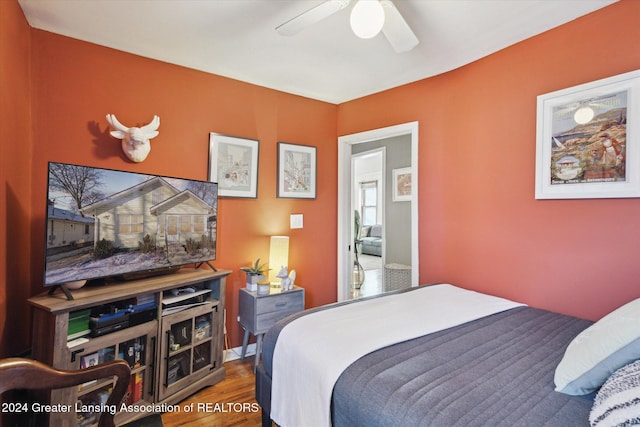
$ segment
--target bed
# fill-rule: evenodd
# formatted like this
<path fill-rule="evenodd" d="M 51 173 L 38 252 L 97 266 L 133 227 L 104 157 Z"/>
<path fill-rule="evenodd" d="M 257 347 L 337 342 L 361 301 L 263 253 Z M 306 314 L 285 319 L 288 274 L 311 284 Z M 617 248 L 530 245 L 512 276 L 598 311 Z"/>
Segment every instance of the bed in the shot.
<path fill-rule="evenodd" d="M 305 311 L 278 322 L 265 336 L 263 346 L 263 362 L 256 374 L 256 398 L 263 410 L 263 426 L 271 425 L 271 418 L 282 427 L 299 425 L 344 427 L 363 426 L 588 426 L 590 412 L 594 404 L 595 391 L 574 395 L 556 391 L 557 367 L 567 356 L 567 348 L 576 337 L 593 328 L 593 322 L 517 304 L 498 304 L 498 308 L 487 314 L 481 311 L 471 319 L 457 319 L 452 326 L 445 323 L 433 331 L 407 339 L 403 337 L 389 345 L 383 344 L 373 351 L 366 350 L 340 370 L 327 398 L 320 390 L 316 398 L 314 387 L 326 377 L 325 368 L 334 365 L 332 358 L 322 355 L 317 361 L 306 362 L 327 345 L 321 338 L 317 347 L 306 353 L 297 353 L 299 347 L 309 347 L 319 327 L 306 325 L 307 336 L 287 341 L 282 336 L 301 322 L 324 313 L 332 318 L 338 310 L 352 309 L 360 304 L 373 304 L 371 335 L 390 320 L 379 309 L 390 304 L 401 294 L 412 301 L 420 301 L 419 296 L 426 286 L 386 294 L 378 298 L 336 304 Z M 362 341 L 363 329 L 344 324 L 337 335 L 336 326 L 319 317 L 333 335 L 346 336 L 356 344 Z M 300 383 L 313 386 L 311 391 L 300 392 L 294 387 L 285 395 L 275 384 L 284 382 L 283 377 L 298 379 Z M 430 322 L 440 322 L 444 312 L 454 311 L 436 298 L 430 310 L 440 310 Z M 418 323 L 423 323 L 424 309 L 407 315 Z M 328 353 L 342 354 L 349 346 L 342 343 L 338 349 L 329 349 Z M 345 317 L 361 324 L 364 318 L 359 314 Z M 475 299 L 470 299 L 471 305 L 460 312 L 475 311 Z M 635 340 L 633 351 L 640 352 L 640 340 Z M 289 344 L 286 350 L 280 347 L 291 342 L 301 342 L 301 346 Z M 278 365 L 285 359 L 288 372 Z M 455 294 L 454 308 L 462 298 Z M 312 411 L 321 406 L 320 416 Z M 586 352 L 578 348 L 579 358 Z M 634 310 L 640 311 L 640 299 Z M 323 410 L 329 413 L 323 420 Z M 638 354 L 626 357 L 640 358 Z"/>

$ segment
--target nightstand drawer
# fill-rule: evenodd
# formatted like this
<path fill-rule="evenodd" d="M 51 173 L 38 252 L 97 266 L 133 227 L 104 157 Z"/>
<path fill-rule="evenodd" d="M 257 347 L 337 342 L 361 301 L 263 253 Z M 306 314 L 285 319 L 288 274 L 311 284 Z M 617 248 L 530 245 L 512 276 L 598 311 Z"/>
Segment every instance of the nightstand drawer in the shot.
<path fill-rule="evenodd" d="M 256 314 L 259 315 L 267 313 L 287 311 L 294 310 L 299 311 L 304 309 L 303 294 L 302 292 L 292 292 L 288 293 L 283 293 L 278 295 L 274 295 L 264 298 L 257 298 L 256 305 Z"/>
<path fill-rule="evenodd" d="M 245 289 L 240 289 L 239 296 L 239 322 L 244 328 L 252 333 L 263 333 L 278 320 L 294 312 L 300 311 L 304 310 L 304 289 L 296 286 L 293 290 L 281 293 L 276 291 L 267 295 L 262 295 L 258 296 L 256 292 L 252 292 Z"/>
<path fill-rule="evenodd" d="M 263 314 L 259 314 L 256 319 L 256 332 L 265 332 L 278 321 L 292 314 L 293 314 L 298 312 L 302 310 L 297 308 L 286 311 L 275 311 L 268 313 Z"/>

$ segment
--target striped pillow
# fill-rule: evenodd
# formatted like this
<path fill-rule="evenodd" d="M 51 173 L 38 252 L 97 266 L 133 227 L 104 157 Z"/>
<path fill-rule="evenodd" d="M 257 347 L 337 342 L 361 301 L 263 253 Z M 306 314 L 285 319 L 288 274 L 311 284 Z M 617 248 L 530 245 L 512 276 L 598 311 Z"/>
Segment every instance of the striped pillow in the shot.
<path fill-rule="evenodd" d="M 589 416 L 590 423 L 592 427 L 626 426 L 635 425 L 640 425 L 640 359 L 619 369 L 610 376 L 600 389 L 597 394 Z"/>

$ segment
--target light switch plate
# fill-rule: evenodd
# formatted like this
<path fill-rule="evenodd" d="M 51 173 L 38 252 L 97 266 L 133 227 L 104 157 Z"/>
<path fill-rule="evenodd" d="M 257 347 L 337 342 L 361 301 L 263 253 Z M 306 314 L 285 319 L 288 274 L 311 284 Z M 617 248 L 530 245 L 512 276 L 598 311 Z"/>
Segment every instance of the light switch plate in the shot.
<path fill-rule="evenodd" d="M 290 228 L 293 229 L 298 229 L 303 228 L 303 214 L 291 214 L 290 217 Z"/>

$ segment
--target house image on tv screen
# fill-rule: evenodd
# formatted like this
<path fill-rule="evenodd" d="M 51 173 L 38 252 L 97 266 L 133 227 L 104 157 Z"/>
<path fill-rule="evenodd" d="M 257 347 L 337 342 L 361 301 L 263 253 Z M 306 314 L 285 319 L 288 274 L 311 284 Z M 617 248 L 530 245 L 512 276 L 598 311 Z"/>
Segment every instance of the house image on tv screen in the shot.
<path fill-rule="evenodd" d="M 50 254 L 60 251 L 65 251 L 71 248 L 93 245 L 94 239 L 94 222 L 92 218 L 87 218 L 68 210 L 56 207 L 54 201 L 48 200 L 47 205 L 47 253 Z"/>
<path fill-rule="evenodd" d="M 161 177 L 155 177 L 82 208 L 83 213 L 92 215 L 95 221 L 95 238 L 96 246 L 103 239 L 110 242 L 118 249 L 164 251 L 169 264 L 176 264 L 204 259 L 209 260 L 215 258 L 216 225 L 216 208 L 200 198 L 188 189 L 180 191 Z"/>

